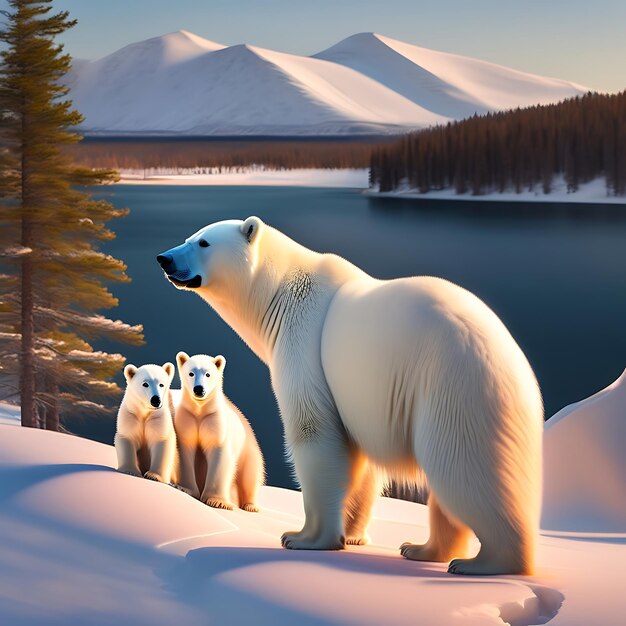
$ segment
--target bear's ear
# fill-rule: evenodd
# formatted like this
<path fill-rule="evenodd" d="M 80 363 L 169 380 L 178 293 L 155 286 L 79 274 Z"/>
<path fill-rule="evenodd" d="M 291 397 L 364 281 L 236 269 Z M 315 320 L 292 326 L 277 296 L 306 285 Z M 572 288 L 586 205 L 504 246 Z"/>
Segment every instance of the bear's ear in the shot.
<path fill-rule="evenodd" d="M 173 364 L 171 362 L 167 362 L 162 366 L 168 377 L 170 381 L 170 383 L 173 378 L 175 372 L 175 368 Z"/>
<path fill-rule="evenodd" d="M 137 367 L 132 364 L 129 364 L 125 366 L 124 371 L 124 375 L 127 382 L 127 383 L 130 382 L 135 375 L 137 371 Z"/>
<path fill-rule="evenodd" d="M 226 361 L 225 357 L 222 355 L 218 355 L 213 359 L 214 363 L 218 370 L 218 371 L 222 372 L 223 371 L 225 367 Z"/>
<path fill-rule="evenodd" d="M 257 237 L 263 225 L 263 223 L 261 219 L 255 216 L 252 216 L 247 218 L 241 226 L 240 229 L 242 233 L 247 239 L 248 243 L 252 243 Z"/>
<path fill-rule="evenodd" d="M 181 368 L 189 359 L 190 358 L 188 354 L 183 351 L 181 351 L 177 353 L 176 357 L 176 361 L 179 368 Z"/>

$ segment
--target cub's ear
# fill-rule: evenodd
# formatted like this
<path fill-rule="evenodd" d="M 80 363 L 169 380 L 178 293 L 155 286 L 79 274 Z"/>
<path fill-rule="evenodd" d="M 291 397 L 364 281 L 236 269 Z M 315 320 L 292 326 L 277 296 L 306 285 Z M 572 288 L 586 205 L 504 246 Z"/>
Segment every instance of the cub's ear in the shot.
<path fill-rule="evenodd" d="M 173 378 L 175 372 L 175 368 L 173 364 L 171 362 L 167 362 L 162 366 L 168 377 L 170 381 L 170 383 Z"/>
<path fill-rule="evenodd" d="M 219 355 L 213 359 L 215 365 L 220 372 L 224 370 L 226 362 L 225 356 Z"/>
<path fill-rule="evenodd" d="M 249 243 L 251 243 L 257 238 L 259 233 L 264 225 L 261 219 L 255 216 L 252 216 L 247 218 L 241 226 L 240 229 L 242 233 L 246 238 Z"/>
<path fill-rule="evenodd" d="M 132 364 L 129 364 L 125 366 L 124 371 L 124 375 L 127 382 L 127 383 L 131 381 L 131 380 L 135 375 L 137 371 L 137 367 Z"/>
<path fill-rule="evenodd" d="M 176 361 L 179 368 L 183 366 L 189 359 L 190 358 L 188 354 L 183 351 L 181 351 L 177 353 L 176 357 Z"/>

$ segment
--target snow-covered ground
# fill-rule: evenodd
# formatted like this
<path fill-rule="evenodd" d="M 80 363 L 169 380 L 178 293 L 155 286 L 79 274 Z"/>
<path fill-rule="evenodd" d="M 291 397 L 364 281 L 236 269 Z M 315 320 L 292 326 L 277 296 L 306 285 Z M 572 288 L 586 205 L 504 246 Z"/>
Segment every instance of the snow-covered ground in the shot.
<path fill-rule="evenodd" d="M 269 170 L 252 168 L 242 171 L 206 174 L 185 174 L 145 172 L 133 170 L 121 171 L 120 184 L 174 185 L 227 186 L 231 185 L 242 186 L 292 186 L 364 189 L 368 184 L 368 169 L 311 169 Z"/>
<path fill-rule="evenodd" d="M 594 533 L 622 533 L 626 542 L 626 421 L 626 369 L 617 380 L 597 394 L 562 409 L 547 422 L 544 437 L 544 501 L 542 525 L 544 529 Z"/>
<path fill-rule="evenodd" d="M 626 501 L 626 478 L 623 452 L 626 376 L 591 399 L 563 410 L 547 423 L 545 513 L 550 528 L 540 537 L 536 577 L 501 576 L 477 579 L 447 575 L 445 565 L 404 561 L 397 551 L 401 541 L 424 541 L 428 535 L 427 507 L 381 497 L 376 504 L 371 545 L 338 552 L 294 552 L 281 549 L 278 537 L 285 530 L 299 528 L 304 518 L 300 493 L 271 487 L 262 489 L 260 514 L 214 510 L 168 486 L 116 473 L 114 448 L 77 437 L 7 425 L 0 426 L 0 623 L 10 625 L 82 626 L 135 625 L 277 624 L 442 625 L 491 625 L 616 626 L 625 624 L 623 559 L 626 555 L 626 521 L 617 503 Z M 15 423 L 15 409 L 1 404 L 0 416 Z M 583 508 L 594 513 L 594 534 L 589 534 L 589 517 L 581 514 Z M 609 520 L 613 526 L 602 528 L 596 521 Z"/>
<path fill-rule="evenodd" d="M 460 194 L 455 193 L 454 189 L 448 189 L 432 191 L 421 193 L 409 188 L 405 188 L 390 192 L 378 192 L 370 189 L 366 193 L 376 197 L 434 200 L 483 201 L 510 202 L 541 202 L 570 203 L 589 203 L 626 204 L 626 197 L 614 196 L 607 195 L 606 184 L 604 178 L 598 178 L 588 183 L 581 184 L 576 192 L 568 192 L 566 183 L 561 179 L 556 179 L 553 183 L 551 192 L 547 194 L 543 193 L 540 185 L 531 191 L 526 190 L 519 193 L 508 191 L 503 193 L 493 192 L 475 196 L 470 193 Z"/>
<path fill-rule="evenodd" d="M 397 133 L 489 111 L 556 101 L 587 92 L 585 87 L 562 80 L 537 76 L 470 58 L 425 49 L 372 33 L 357 34 L 312 57 L 294 55 L 243 44 L 226 47 L 183 30 L 129 45 L 101 59 L 77 64 L 68 80 L 74 105 L 87 117 L 82 127 L 87 132 L 107 134 L 255 135 L 340 135 Z"/>

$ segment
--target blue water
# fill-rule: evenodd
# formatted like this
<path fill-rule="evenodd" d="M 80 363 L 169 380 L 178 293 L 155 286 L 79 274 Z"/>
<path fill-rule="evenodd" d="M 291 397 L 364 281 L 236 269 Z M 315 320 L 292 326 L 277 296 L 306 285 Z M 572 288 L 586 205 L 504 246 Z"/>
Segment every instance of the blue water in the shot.
<path fill-rule="evenodd" d="M 121 305 L 110 314 L 127 322 L 144 324 L 147 343 L 144 347 L 105 346 L 124 353 L 133 364 L 173 361 L 177 350 L 226 355 L 225 387 L 227 393 L 251 420 L 266 457 L 270 484 L 289 486 L 292 478 L 283 457 L 282 428 L 266 368 L 204 302 L 192 293 L 178 291 L 164 279 L 154 255 L 181 242 L 188 235 L 210 222 L 255 214 L 310 248 L 338 253 L 379 278 L 424 274 L 444 277 L 473 291 L 497 312 L 527 354 L 542 387 L 547 415 L 606 386 L 620 374 L 626 363 L 626 206 L 609 208 L 588 206 L 569 209 L 565 206 L 417 201 L 369 198 L 351 190 L 257 187 L 116 186 L 98 192 L 116 205 L 132 209 L 129 217 L 111 224 L 119 237 L 104 248 L 127 263 L 132 283 L 114 287 Z M 76 432 L 111 442 L 115 423 L 85 420 L 72 426 Z"/>

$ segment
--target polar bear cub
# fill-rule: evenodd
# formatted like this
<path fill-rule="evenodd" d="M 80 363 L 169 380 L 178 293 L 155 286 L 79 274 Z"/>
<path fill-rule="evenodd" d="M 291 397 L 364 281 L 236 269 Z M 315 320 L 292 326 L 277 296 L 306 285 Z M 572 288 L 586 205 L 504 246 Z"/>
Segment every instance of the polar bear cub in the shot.
<path fill-rule="evenodd" d="M 118 412 L 115 440 L 119 471 L 161 482 L 170 483 L 174 469 L 176 453 L 176 439 L 173 423 L 173 410 L 170 392 L 170 387 L 175 371 L 174 365 L 168 362 L 162 366 L 150 364 L 139 367 L 130 364 L 125 367 L 124 374 L 127 384 L 126 390 Z"/>
<path fill-rule="evenodd" d="M 236 495 L 239 507 L 250 512 L 258 512 L 257 499 L 258 488 L 264 483 L 264 463 L 262 454 L 251 426 L 239 410 L 223 393 L 223 376 L 226 360 L 223 356 L 196 355 L 191 357 L 184 352 L 179 352 L 176 358 L 181 384 L 181 397 L 175 413 L 175 427 L 178 443 L 180 466 L 180 486 L 190 494 L 215 508 L 233 509 L 232 497 Z M 202 480 L 196 458 L 198 450 L 206 460 L 206 480 Z"/>

